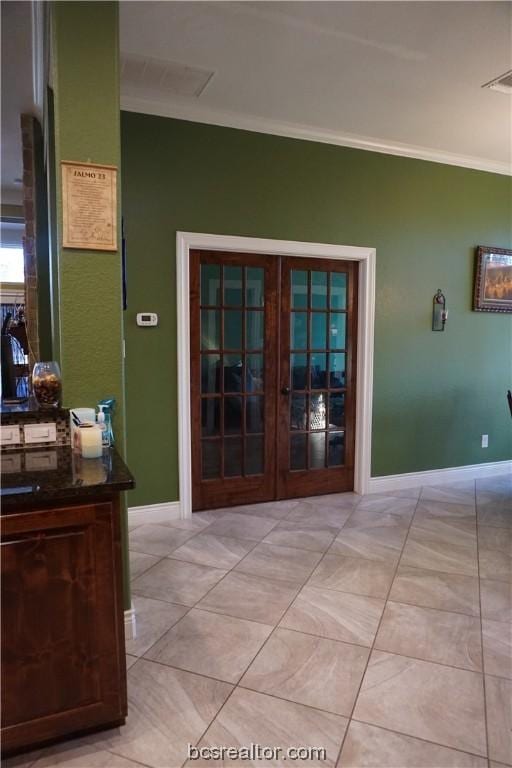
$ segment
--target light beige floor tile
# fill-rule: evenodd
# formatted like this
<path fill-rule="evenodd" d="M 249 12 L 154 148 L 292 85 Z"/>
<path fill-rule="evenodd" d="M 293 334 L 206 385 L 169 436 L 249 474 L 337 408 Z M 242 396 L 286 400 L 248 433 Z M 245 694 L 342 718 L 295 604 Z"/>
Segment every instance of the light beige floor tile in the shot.
<path fill-rule="evenodd" d="M 223 537 L 229 537 L 257 541 L 261 540 L 277 525 L 278 521 L 272 518 L 258 517 L 253 515 L 224 512 L 219 520 L 211 524 L 207 530 L 208 534 Z"/>
<path fill-rule="evenodd" d="M 505 529 L 497 529 L 496 527 L 479 524 L 477 528 L 479 548 L 502 552 L 507 554 L 512 558 L 512 531 Z"/>
<path fill-rule="evenodd" d="M 201 741 L 200 746 L 220 746 L 247 747 L 250 743 L 285 749 L 289 747 L 318 747 L 326 750 L 326 759 L 307 761 L 308 767 L 314 768 L 334 766 L 348 722 L 345 718 L 248 690 L 237 688 L 210 727 Z M 289 760 L 264 761 L 260 760 L 234 762 L 226 758 L 226 762 L 214 761 L 214 766 L 262 766 L 269 765 L 285 767 L 290 764 Z M 213 761 L 205 761 L 203 765 L 211 765 Z"/>
<path fill-rule="evenodd" d="M 512 583 L 512 530 L 488 526 L 478 525 L 478 532 L 479 559 L 480 571 L 480 578 L 502 580 L 508 583 Z"/>
<path fill-rule="evenodd" d="M 375 648 L 389 652 L 482 672 L 482 651 L 480 618 L 444 611 L 392 602 L 388 602 L 386 606 L 375 642 Z"/>
<path fill-rule="evenodd" d="M 351 500 L 344 505 L 325 501 L 325 497 L 318 497 L 321 501 L 315 502 L 314 500 L 302 501 L 293 508 L 285 520 L 292 522 L 303 523 L 322 527 L 327 526 L 335 528 L 338 530 L 342 527 L 350 515 L 357 501 Z"/>
<path fill-rule="evenodd" d="M 510 480 L 511 474 L 507 483 L 502 483 L 502 484 L 495 482 L 492 487 L 485 488 L 477 487 L 477 504 L 501 504 L 501 506 L 507 508 L 512 511 L 512 481 Z"/>
<path fill-rule="evenodd" d="M 369 653 L 368 649 L 279 628 L 274 633 L 243 676 L 240 685 L 285 699 L 311 706 L 336 714 L 350 716 L 366 665 Z"/>
<path fill-rule="evenodd" d="M 312 497 L 304 497 L 303 501 L 314 501 L 315 499 L 319 499 L 331 506 L 346 507 L 355 506 L 363 498 L 362 495 L 353 491 L 347 491 L 338 493 L 324 494 L 320 496 Z"/>
<path fill-rule="evenodd" d="M 357 511 L 370 511 L 394 515 L 401 518 L 403 522 L 408 523 L 412 518 L 417 502 L 413 499 L 392 497 L 390 496 L 375 494 L 375 495 L 363 497 L 357 507 Z"/>
<path fill-rule="evenodd" d="M 413 519 L 411 531 L 421 532 L 426 539 L 474 547 L 476 546 L 476 515 L 473 507 L 453 504 L 444 504 L 436 502 L 426 501 L 419 504 Z"/>
<path fill-rule="evenodd" d="M 132 656 L 128 654 L 126 654 L 126 669 L 128 670 L 137 661 L 138 657 L 136 656 Z"/>
<path fill-rule="evenodd" d="M 506 766 L 504 763 L 500 763 L 493 761 L 489 761 L 489 768 L 510 768 L 510 766 Z"/>
<path fill-rule="evenodd" d="M 512 581 L 512 557 L 507 553 L 497 550 L 479 549 L 479 566 L 481 578 L 499 580 L 509 583 Z M 495 529 L 498 530 L 505 530 L 503 529 Z"/>
<path fill-rule="evenodd" d="M 479 524 L 494 527 L 512 529 L 512 498 L 499 495 L 488 495 L 485 501 L 479 501 L 477 505 L 477 516 Z"/>
<path fill-rule="evenodd" d="M 183 545 L 171 553 L 171 558 L 228 570 L 233 567 L 255 546 L 255 542 L 231 538 L 213 536 L 208 533 L 200 533 L 189 540 Z"/>
<path fill-rule="evenodd" d="M 297 504 L 297 500 L 286 500 L 260 503 L 256 504 L 232 507 L 226 508 L 220 511 L 248 515 L 259 517 L 267 517 L 273 519 L 280 520 L 286 517 L 289 513 Z"/>
<path fill-rule="evenodd" d="M 480 584 L 480 588 L 482 612 L 482 617 L 488 619 L 505 622 L 512 622 L 512 584 L 506 581 L 481 579 Z"/>
<path fill-rule="evenodd" d="M 430 500 L 458 504 L 466 504 L 475 505 L 475 484 L 474 480 L 429 486 L 423 486 L 420 496 L 420 500 Z"/>
<path fill-rule="evenodd" d="M 444 520 L 451 519 L 465 522 L 476 523 L 476 512 L 474 503 L 468 504 L 449 503 L 431 500 L 422 498 L 417 505 L 414 517 L 414 524 L 424 519 L 440 518 Z"/>
<path fill-rule="evenodd" d="M 130 577 L 132 580 L 136 578 L 158 562 L 162 558 L 159 556 L 155 556 L 133 551 L 130 551 L 129 555 L 130 571 Z"/>
<path fill-rule="evenodd" d="M 161 561 L 132 582 L 132 593 L 183 605 L 192 606 L 199 600 L 226 574 L 225 570 L 203 566 L 166 558 Z"/>
<path fill-rule="evenodd" d="M 195 744 L 207 728 L 226 700 L 232 689 L 231 685 L 143 659 L 139 660 L 128 672 L 128 717 L 126 726 L 105 732 L 100 737 L 107 749 L 125 757 L 155 768 L 171 767 L 176 768 L 184 762 L 187 756 L 187 743 Z M 99 742 L 97 734 L 94 741 Z"/>
<path fill-rule="evenodd" d="M 478 572 L 476 551 L 474 547 L 459 546 L 454 544 L 426 539 L 423 534 L 411 530 L 402 553 L 401 564 L 408 566 L 427 569 L 449 573 L 457 573 L 462 575 L 477 576 Z"/>
<path fill-rule="evenodd" d="M 277 546 L 265 543 L 259 543 L 233 570 L 266 578 L 283 580 L 301 585 L 311 574 L 321 558 L 321 553 L 307 551 L 289 547 Z"/>
<path fill-rule="evenodd" d="M 512 766 L 512 681 L 500 678 L 485 675 L 485 683 L 489 752 L 489 759 Z"/>
<path fill-rule="evenodd" d="M 475 577 L 444 573 L 431 570 L 411 567 L 400 564 L 392 586 L 389 598 L 394 601 L 466 614 L 474 616 L 479 616 L 479 602 L 478 579 Z"/>
<path fill-rule="evenodd" d="M 293 602 L 280 623 L 282 627 L 345 642 L 368 646 L 372 645 L 384 607 L 384 600 L 325 589 L 310 587 L 304 587 Z"/>
<path fill-rule="evenodd" d="M 272 630 L 271 626 L 200 610 L 194 609 L 165 634 L 155 646 L 146 654 L 146 658 L 193 672 L 229 682 L 236 683 L 260 649 Z"/>
<path fill-rule="evenodd" d="M 350 724 L 337 768 L 487 768 L 487 759 L 390 731 L 353 720 Z"/>
<path fill-rule="evenodd" d="M 212 511 L 193 512 L 190 518 L 183 519 L 181 518 L 176 518 L 160 522 L 164 525 L 183 530 L 189 530 L 193 532 L 198 533 L 206 528 L 213 522 L 220 520 L 223 514 L 221 510 L 210 510 Z"/>
<path fill-rule="evenodd" d="M 362 496 L 353 492 L 343 492 L 345 493 L 325 494 L 309 497 L 305 497 L 295 500 L 301 503 L 313 505 L 318 509 L 345 510 L 353 509 L 361 500 Z"/>
<path fill-rule="evenodd" d="M 293 600 L 298 591 L 296 586 L 290 586 L 287 582 L 264 579 L 248 574 L 231 572 L 198 604 L 197 608 L 204 608 L 211 611 L 273 625 L 277 624 L 280 619 Z"/>
<path fill-rule="evenodd" d="M 402 498 L 418 500 L 421 490 L 421 486 L 416 486 L 416 487 L 397 489 L 393 489 L 389 491 L 381 491 L 378 493 L 365 495 L 363 498 L 368 499 L 366 498 L 380 497 L 378 498 L 387 497 Z"/>
<path fill-rule="evenodd" d="M 354 710 L 354 718 L 442 745 L 479 755 L 486 756 L 486 746 L 483 683 L 481 674 L 374 650 L 372 654 Z"/>
<path fill-rule="evenodd" d="M 167 555 L 182 544 L 194 534 L 192 531 L 184 531 L 169 527 L 155 524 L 150 524 L 138 527 L 129 534 L 129 546 L 130 550 L 152 555 L 163 556 Z"/>
<path fill-rule="evenodd" d="M 476 484 L 477 494 L 486 491 L 507 493 L 510 496 L 512 496 L 512 476 L 510 472 L 507 472 L 502 474 L 479 478 L 476 479 Z"/>
<path fill-rule="evenodd" d="M 407 528 L 399 526 L 388 526 L 378 527 L 373 525 L 369 527 L 343 527 L 329 550 L 330 554 L 358 557 L 374 560 L 383 560 L 398 563 L 403 545 L 407 535 Z"/>
<path fill-rule="evenodd" d="M 170 603 L 141 596 L 133 595 L 133 606 L 135 610 L 136 622 L 136 637 L 130 640 L 126 640 L 126 652 L 134 656 L 140 656 L 154 644 L 169 628 L 183 617 L 188 609 L 182 605 L 174 605 Z"/>
<path fill-rule="evenodd" d="M 277 545 L 294 547 L 315 552 L 324 552 L 328 549 L 340 528 L 326 525 L 285 520 L 277 525 L 268 535 L 263 542 Z"/>
<path fill-rule="evenodd" d="M 46 749 L 43 756 L 34 763 L 34 768 L 56 768 L 60 766 L 64 768 L 137 768 L 140 764 L 96 746 L 81 739 L 76 739 Z"/>
<path fill-rule="evenodd" d="M 477 546 L 476 523 L 454 518 L 424 517 L 417 520 L 415 515 L 410 531 L 410 536 L 417 541 L 426 541 L 444 544 L 467 547 L 467 548 L 473 550 L 476 564 Z"/>
<path fill-rule="evenodd" d="M 350 516 L 342 529 L 353 528 L 370 527 L 374 526 L 380 528 L 385 527 L 399 527 L 407 530 L 414 513 L 409 510 L 404 514 L 387 511 L 382 511 L 370 509 L 363 509 L 358 507 Z"/>
<path fill-rule="evenodd" d="M 484 668 L 486 674 L 505 678 L 512 679 L 512 627 L 510 623 L 494 621 L 487 619 L 482 619 L 482 628 Z"/>
<path fill-rule="evenodd" d="M 338 556 L 327 554 L 317 567 L 312 576 L 308 585 L 368 596 L 385 598 L 387 594 L 393 578 L 396 567 L 394 563 L 367 560 L 359 558 Z"/>

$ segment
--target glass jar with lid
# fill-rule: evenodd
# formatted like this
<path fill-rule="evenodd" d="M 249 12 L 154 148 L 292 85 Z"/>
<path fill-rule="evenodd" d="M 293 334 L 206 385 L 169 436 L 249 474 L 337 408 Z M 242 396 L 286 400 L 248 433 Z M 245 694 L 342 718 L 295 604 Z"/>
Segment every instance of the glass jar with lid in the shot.
<path fill-rule="evenodd" d="M 34 395 L 38 404 L 42 408 L 47 408 L 58 407 L 61 401 L 62 389 L 62 385 L 60 369 L 58 363 L 53 360 L 48 362 L 39 362 L 34 365 L 32 376 L 32 383 Z"/>

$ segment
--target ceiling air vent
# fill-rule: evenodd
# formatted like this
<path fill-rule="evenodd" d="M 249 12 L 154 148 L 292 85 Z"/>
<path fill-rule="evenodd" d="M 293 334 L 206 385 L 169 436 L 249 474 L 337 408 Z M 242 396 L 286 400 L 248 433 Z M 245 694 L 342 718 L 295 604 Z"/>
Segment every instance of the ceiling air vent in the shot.
<path fill-rule="evenodd" d="M 123 92 L 128 94 L 139 95 L 144 94 L 189 96 L 198 98 L 202 93 L 214 74 L 213 71 L 201 68 L 188 66 L 180 63 L 166 60 L 126 53 L 121 53 L 121 84 Z"/>
<path fill-rule="evenodd" d="M 488 88 L 492 90 L 508 94 L 512 94 L 512 70 L 509 71 L 490 81 L 482 86 L 484 88 Z"/>

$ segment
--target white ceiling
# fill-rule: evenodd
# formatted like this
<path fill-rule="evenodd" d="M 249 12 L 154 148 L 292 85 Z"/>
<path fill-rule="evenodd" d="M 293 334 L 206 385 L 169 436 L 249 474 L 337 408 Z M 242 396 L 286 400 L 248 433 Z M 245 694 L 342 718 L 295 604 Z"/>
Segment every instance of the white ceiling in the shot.
<path fill-rule="evenodd" d="M 22 156 L 20 115 L 24 113 L 35 114 L 33 95 L 32 76 L 32 11 L 30 2 L 1 2 L 1 163 L 1 181 L 2 203 L 7 204 L 22 204 L 22 186 L 14 180 L 22 178 Z"/>
<path fill-rule="evenodd" d="M 481 89 L 481 85 L 512 67 L 512 2 L 449 2 L 389 2 L 382 0 L 363 2 L 210 2 L 134 2 L 121 0 L 121 50 L 215 72 L 198 98 L 173 95 L 169 89 L 137 89 L 126 79 L 122 84 L 122 103 L 124 108 L 397 153 L 505 172 L 510 171 L 512 148 L 512 96 Z M 21 203 L 21 185 L 14 180 L 22 176 L 20 113 L 35 113 L 32 84 L 32 41 L 31 2 L 1 2 L 2 33 L 1 72 L 1 182 L 3 203 Z"/>
<path fill-rule="evenodd" d="M 124 108 L 357 146 L 423 157 L 504 172 L 510 168 L 512 135 L 512 96 L 482 89 L 481 85 L 512 68 L 512 2 L 385 2 L 151 2 L 121 1 L 121 51 L 161 59 L 216 72 L 200 96 L 183 97 L 156 89 L 142 92 L 127 81 L 122 83 L 122 104 Z"/>

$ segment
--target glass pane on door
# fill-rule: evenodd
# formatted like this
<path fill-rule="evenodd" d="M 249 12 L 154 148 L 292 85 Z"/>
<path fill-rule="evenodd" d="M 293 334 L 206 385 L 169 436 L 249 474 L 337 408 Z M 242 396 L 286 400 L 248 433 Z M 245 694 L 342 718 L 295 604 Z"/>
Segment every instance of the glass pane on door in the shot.
<path fill-rule="evenodd" d="M 343 466 L 345 459 L 345 425 L 347 297 L 347 275 L 342 271 L 291 269 L 290 278 L 290 329 L 289 466 L 291 471 L 315 470 Z"/>
<path fill-rule="evenodd" d="M 265 419 L 265 385 L 264 374 L 266 358 L 265 343 L 265 272 L 263 268 L 232 264 L 208 264 L 200 264 L 201 361 L 201 480 L 209 480 L 260 475 L 265 471 L 264 451 Z"/>

